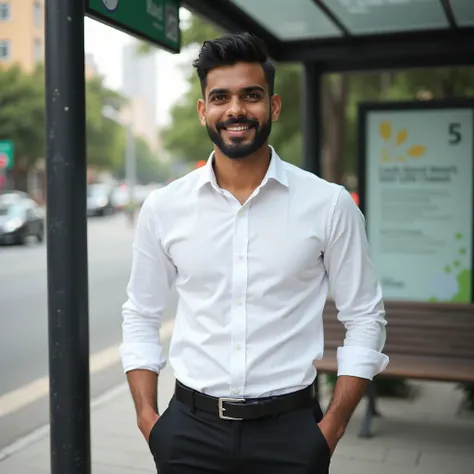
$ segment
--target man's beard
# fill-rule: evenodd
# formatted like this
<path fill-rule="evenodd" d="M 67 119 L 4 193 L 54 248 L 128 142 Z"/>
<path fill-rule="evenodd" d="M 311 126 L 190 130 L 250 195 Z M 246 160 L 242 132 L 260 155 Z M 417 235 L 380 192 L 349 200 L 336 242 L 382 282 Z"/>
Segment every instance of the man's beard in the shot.
<path fill-rule="evenodd" d="M 270 118 L 260 126 L 257 121 L 242 118 L 240 119 L 231 119 L 225 122 L 218 122 L 215 130 L 206 123 L 206 129 L 211 140 L 219 149 L 224 155 L 232 159 L 242 159 L 251 155 L 260 149 L 265 143 L 270 135 L 272 126 L 272 122 Z M 256 130 L 253 140 L 249 143 L 241 143 L 246 139 L 238 137 L 231 138 L 232 143 L 226 144 L 222 138 L 221 131 L 225 128 L 234 125 L 248 125 Z"/>

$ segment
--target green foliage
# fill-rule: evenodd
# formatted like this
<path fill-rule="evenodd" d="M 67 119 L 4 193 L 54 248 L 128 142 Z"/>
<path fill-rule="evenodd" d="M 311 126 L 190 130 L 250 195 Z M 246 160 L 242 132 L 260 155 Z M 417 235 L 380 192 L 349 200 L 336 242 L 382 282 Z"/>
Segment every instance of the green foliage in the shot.
<path fill-rule="evenodd" d="M 202 20 L 200 17 L 193 15 L 189 24 L 186 28 L 183 29 L 182 36 L 182 47 L 188 47 L 192 45 L 197 45 L 199 46 L 207 40 L 211 39 L 216 38 L 224 34 L 223 30 L 207 22 Z"/>
<path fill-rule="evenodd" d="M 275 93 L 281 96 L 282 102 L 282 111 L 279 120 L 273 124 L 270 141 L 282 159 L 297 165 L 301 165 L 302 149 L 302 141 L 301 86 L 301 66 L 289 64 L 276 64 Z"/>
<path fill-rule="evenodd" d="M 37 160 L 45 156 L 45 134 L 46 130 L 45 119 L 45 91 L 44 68 L 41 64 L 32 73 L 28 73 L 17 66 L 0 69 L 0 139 L 10 139 L 14 141 L 16 162 L 24 158 L 28 167 L 34 165 Z M 120 125 L 104 117 L 102 111 L 104 105 L 113 103 L 118 107 L 125 103 L 124 99 L 116 92 L 105 87 L 102 78 L 96 77 L 86 82 L 86 124 L 88 164 L 101 169 L 108 169 L 115 168 L 123 158 L 124 140 L 124 132 Z"/>
<path fill-rule="evenodd" d="M 164 129 L 162 133 L 163 143 L 164 147 L 177 158 L 190 162 L 202 159 L 206 159 L 212 149 L 206 130 L 200 123 L 197 112 L 197 102 L 201 97 L 201 90 L 199 80 L 195 75 L 191 77 L 189 83 L 189 89 L 183 98 L 173 106 L 171 113 L 172 120 L 170 126 Z"/>
<path fill-rule="evenodd" d="M 405 92 L 403 98 L 411 99 L 415 98 L 423 92 L 427 93 L 427 98 L 431 97 L 440 99 L 444 98 L 470 96 L 474 95 L 474 68 L 470 67 L 457 67 L 455 68 L 445 68 L 417 69 L 409 71 L 398 72 L 394 78 L 394 91 L 399 92 L 393 96 L 400 96 L 402 91 Z"/>
<path fill-rule="evenodd" d="M 13 140 L 15 148 L 16 164 L 20 158 L 26 159 L 28 166 L 33 164 L 39 157 L 44 156 L 45 144 L 44 83 L 44 71 L 42 67 L 38 67 L 31 74 L 27 74 L 17 66 L 13 66 L 7 69 L 0 69 L 0 139 L 9 139 Z"/>

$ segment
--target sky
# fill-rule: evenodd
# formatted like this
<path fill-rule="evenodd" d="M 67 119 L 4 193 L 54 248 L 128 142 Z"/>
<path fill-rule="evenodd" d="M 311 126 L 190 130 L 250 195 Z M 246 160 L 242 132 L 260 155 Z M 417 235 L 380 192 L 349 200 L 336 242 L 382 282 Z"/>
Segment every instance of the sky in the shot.
<path fill-rule="evenodd" d="M 103 75 L 107 86 L 120 91 L 122 84 L 122 46 L 135 40 L 131 36 L 86 17 L 85 22 L 85 52 L 93 54 L 99 74 Z M 192 56 L 185 52 L 178 55 L 170 53 L 157 49 L 156 58 L 158 81 L 156 86 L 158 107 L 157 116 L 157 125 L 163 125 L 169 122 L 169 110 L 174 102 L 186 92 L 187 84 L 185 77 L 179 67 L 192 61 Z M 189 17 L 189 12 L 181 8 L 180 14 L 182 22 Z"/>

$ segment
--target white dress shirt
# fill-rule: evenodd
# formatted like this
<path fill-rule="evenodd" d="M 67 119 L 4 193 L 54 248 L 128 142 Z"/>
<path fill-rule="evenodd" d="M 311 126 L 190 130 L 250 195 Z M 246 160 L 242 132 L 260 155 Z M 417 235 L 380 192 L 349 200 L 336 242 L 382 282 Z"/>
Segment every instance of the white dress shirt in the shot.
<path fill-rule="evenodd" d="M 124 370 L 146 369 L 159 373 L 167 361 L 158 335 L 171 286 L 175 285 L 178 295 L 178 303 L 169 355 L 169 362 L 177 379 L 196 390 L 218 397 L 259 397 L 293 392 L 312 384 L 316 375 L 313 361 L 322 358 L 324 345 L 322 314 L 330 290 L 338 310 L 338 318 L 347 331 L 344 343 L 338 350 L 338 374 L 371 379 L 386 367 L 389 358 L 381 352 L 385 342 L 385 315 L 381 291 L 370 257 L 363 216 L 346 190 L 281 160 L 272 147 L 270 166 L 261 184 L 243 205 L 230 193 L 218 187 L 212 165 L 212 153 L 207 164 L 150 195 L 144 203 L 138 220 L 133 247 L 133 260 L 127 300 L 123 307 L 123 338 L 121 353 Z"/>

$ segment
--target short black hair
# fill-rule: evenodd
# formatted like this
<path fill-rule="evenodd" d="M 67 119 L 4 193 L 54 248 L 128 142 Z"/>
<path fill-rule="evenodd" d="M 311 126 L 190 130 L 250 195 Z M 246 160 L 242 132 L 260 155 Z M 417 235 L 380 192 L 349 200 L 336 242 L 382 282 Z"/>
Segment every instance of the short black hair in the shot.
<path fill-rule="evenodd" d="M 214 68 L 233 65 L 239 62 L 256 63 L 260 63 L 264 71 L 266 81 L 268 85 L 270 96 L 274 95 L 275 68 L 269 59 L 265 45 L 259 38 L 252 34 L 245 32 L 243 33 L 229 34 L 213 40 L 208 40 L 203 43 L 197 59 L 193 63 L 201 83 L 201 87 L 203 94 L 207 85 L 207 75 Z"/>

